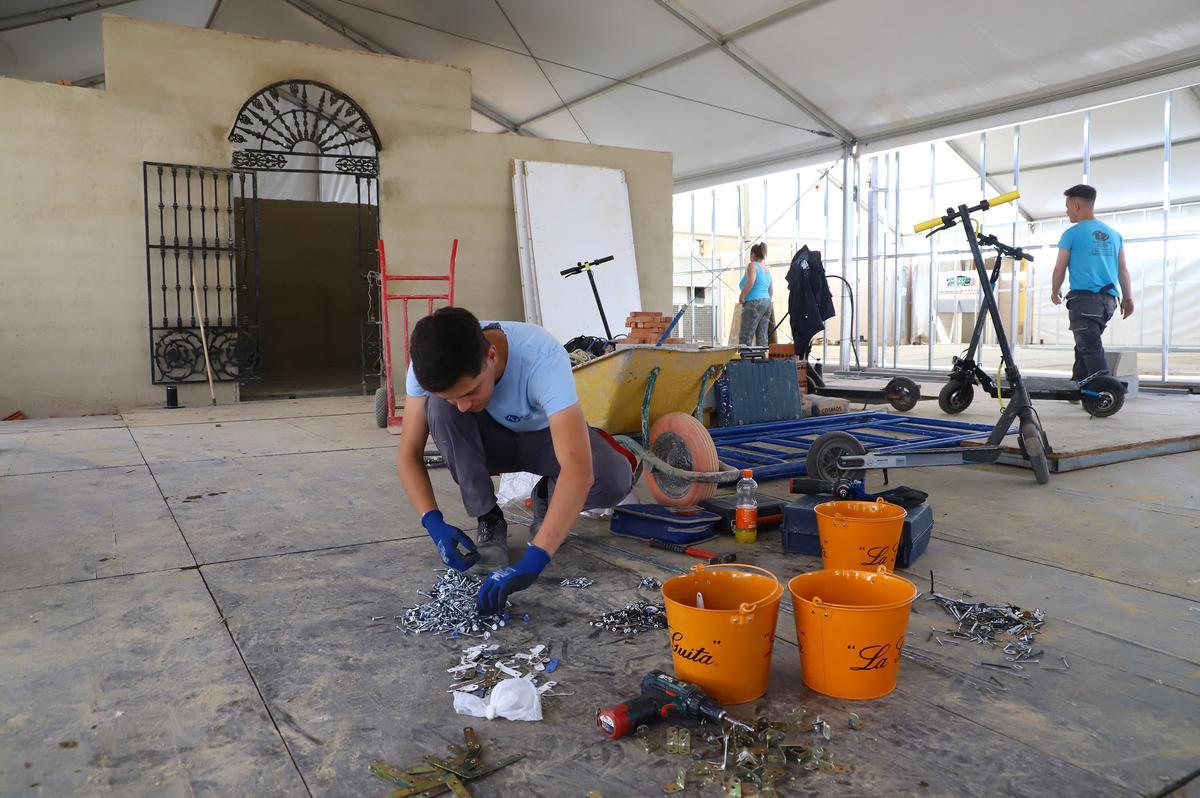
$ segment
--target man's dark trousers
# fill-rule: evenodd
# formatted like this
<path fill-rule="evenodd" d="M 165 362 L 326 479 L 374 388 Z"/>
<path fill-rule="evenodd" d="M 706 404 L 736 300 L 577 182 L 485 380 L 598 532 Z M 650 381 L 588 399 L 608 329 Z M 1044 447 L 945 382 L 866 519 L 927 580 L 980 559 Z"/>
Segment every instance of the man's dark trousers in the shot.
<path fill-rule="evenodd" d="M 1070 326 L 1075 342 L 1075 356 L 1071 379 L 1078 381 L 1098 373 L 1109 374 L 1102 341 L 1102 336 L 1117 307 L 1117 299 L 1107 292 L 1099 293 L 1084 291 L 1071 291 L 1066 298 Z"/>
<path fill-rule="evenodd" d="M 425 414 L 431 434 L 455 481 L 459 485 L 465 510 L 473 517 L 483 516 L 497 504 L 491 474 L 528 472 L 550 478 L 550 495 L 560 470 L 549 429 L 527 432 L 515 432 L 498 423 L 487 412 L 463 413 L 444 399 L 429 394 L 426 399 Z M 594 479 L 583 509 L 613 507 L 628 495 L 632 487 L 632 467 L 630 461 L 612 445 L 598 429 L 589 428 Z"/>

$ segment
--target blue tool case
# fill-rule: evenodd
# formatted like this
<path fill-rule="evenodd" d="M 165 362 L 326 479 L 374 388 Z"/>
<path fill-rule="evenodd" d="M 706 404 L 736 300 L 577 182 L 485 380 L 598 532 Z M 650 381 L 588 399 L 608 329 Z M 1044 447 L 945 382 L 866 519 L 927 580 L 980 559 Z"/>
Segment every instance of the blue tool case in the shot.
<path fill-rule="evenodd" d="M 821 552 L 815 507 L 820 504 L 834 500 L 832 496 L 812 495 L 800 497 L 785 506 L 781 538 L 783 552 L 820 556 Z M 896 563 L 897 567 L 909 567 L 927 548 L 931 538 L 933 523 L 933 515 L 930 503 L 926 502 L 907 511 L 908 515 L 904 523 Z"/>
<path fill-rule="evenodd" d="M 716 527 L 721 519 L 718 515 L 694 506 L 672 507 L 655 504 L 628 504 L 615 507 L 609 530 L 615 534 L 649 540 L 655 539 L 671 543 L 689 545 L 716 537 Z"/>

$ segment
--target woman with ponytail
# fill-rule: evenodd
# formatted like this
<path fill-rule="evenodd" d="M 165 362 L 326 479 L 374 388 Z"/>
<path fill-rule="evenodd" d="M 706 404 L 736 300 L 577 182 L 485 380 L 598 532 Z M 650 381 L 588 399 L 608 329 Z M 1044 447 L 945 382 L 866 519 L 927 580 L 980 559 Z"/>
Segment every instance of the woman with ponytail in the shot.
<path fill-rule="evenodd" d="M 767 246 L 765 242 L 760 242 L 750 248 L 750 261 L 740 283 L 741 321 L 739 339 L 739 345 L 766 347 L 768 343 L 773 291 L 772 276 L 766 264 Z"/>

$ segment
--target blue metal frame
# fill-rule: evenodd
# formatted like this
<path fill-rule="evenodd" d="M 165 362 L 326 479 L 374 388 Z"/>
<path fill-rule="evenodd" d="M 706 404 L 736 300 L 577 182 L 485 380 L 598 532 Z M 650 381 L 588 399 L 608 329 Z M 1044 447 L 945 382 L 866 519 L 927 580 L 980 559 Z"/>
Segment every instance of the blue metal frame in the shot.
<path fill-rule="evenodd" d="M 824 417 L 714 429 L 710 431 L 722 463 L 737 469 L 751 468 L 759 481 L 807 475 L 806 460 L 809 447 L 820 435 L 833 431 L 847 431 L 862 443 L 867 450 L 883 453 L 951 446 L 970 440 L 987 439 L 994 426 L 871 411 Z"/>

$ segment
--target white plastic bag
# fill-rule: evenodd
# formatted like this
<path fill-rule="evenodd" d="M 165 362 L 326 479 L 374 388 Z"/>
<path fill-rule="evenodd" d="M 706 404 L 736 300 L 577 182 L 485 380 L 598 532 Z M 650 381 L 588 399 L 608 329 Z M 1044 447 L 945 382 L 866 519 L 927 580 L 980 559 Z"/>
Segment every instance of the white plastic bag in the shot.
<path fill-rule="evenodd" d="M 536 721 L 542 720 L 541 697 L 536 686 L 529 679 L 521 677 L 502 680 L 494 686 L 487 701 L 466 692 L 454 692 L 454 709 L 459 714 L 492 719 L 498 716 L 511 720 Z"/>
<path fill-rule="evenodd" d="M 582 511 L 580 515 L 593 519 L 598 520 L 610 518 L 613 514 L 613 508 L 600 508 Z M 618 506 L 637 503 L 639 500 L 635 492 L 631 491 L 627 496 L 618 503 Z"/>
<path fill-rule="evenodd" d="M 496 496 L 497 504 L 502 507 L 513 501 L 523 501 L 531 496 L 533 488 L 540 479 L 538 475 L 526 472 L 502 473 Z"/>

